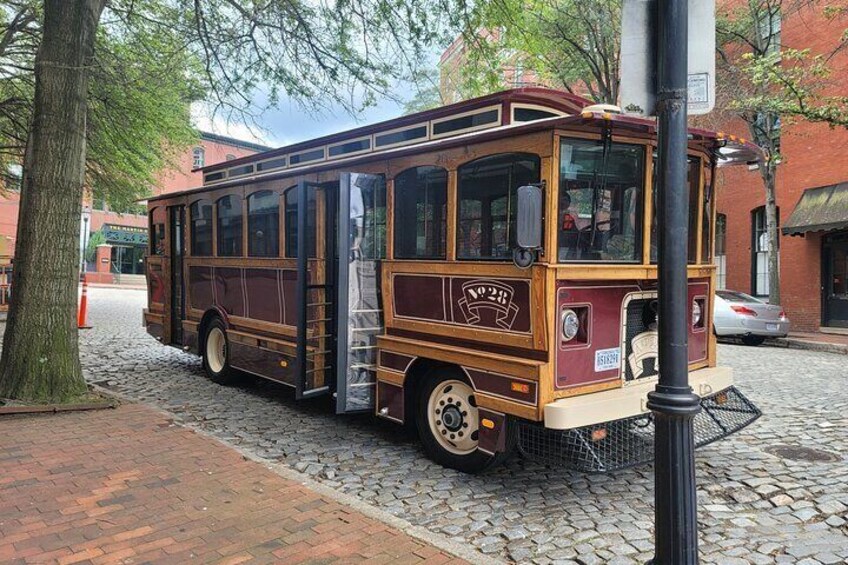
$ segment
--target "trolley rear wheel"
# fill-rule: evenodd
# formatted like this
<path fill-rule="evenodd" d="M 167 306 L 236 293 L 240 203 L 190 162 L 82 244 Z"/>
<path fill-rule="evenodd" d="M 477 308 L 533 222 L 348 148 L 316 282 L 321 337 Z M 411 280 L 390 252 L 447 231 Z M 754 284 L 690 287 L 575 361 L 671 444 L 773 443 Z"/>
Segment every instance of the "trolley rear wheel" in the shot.
<path fill-rule="evenodd" d="M 204 334 L 203 367 L 207 375 L 212 381 L 222 385 L 232 385 L 239 379 L 236 371 L 229 366 L 229 346 L 225 327 L 222 321 L 217 318 L 211 321 Z"/>

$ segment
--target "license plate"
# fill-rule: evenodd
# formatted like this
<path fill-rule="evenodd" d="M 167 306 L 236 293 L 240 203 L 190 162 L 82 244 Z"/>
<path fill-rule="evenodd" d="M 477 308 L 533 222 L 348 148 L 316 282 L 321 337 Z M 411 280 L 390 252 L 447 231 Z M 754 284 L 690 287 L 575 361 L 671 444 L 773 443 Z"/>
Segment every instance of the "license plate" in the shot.
<path fill-rule="evenodd" d="M 766 330 L 769 331 L 777 331 L 779 326 L 778 324 L 766 324 Z"/>
<path fill-rule="evenodd" d="M 595 372 L 599 372 L 618 369 L 620 365 L 620 348 L 612 348 L 608 349 L 598 350 L 595 353 L 595 357 L 594 368 Z"/>

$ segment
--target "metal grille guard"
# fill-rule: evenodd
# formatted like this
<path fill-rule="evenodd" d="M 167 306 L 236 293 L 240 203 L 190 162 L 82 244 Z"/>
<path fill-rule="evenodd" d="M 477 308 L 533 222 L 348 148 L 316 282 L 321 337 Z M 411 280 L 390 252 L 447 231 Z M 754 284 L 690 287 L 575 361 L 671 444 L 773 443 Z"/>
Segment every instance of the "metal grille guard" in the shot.
<path fill-rule="evenodd" d="M 604 473 L 654 461 L 654 426 L 652 413 L 646 414 L 569 430 L 557 430 L 545 428 L 542 424 L 523 421 L 518 424 L 519 439 L 518 446 L 520 453 L 527 458 L 545 464 L 585 473 Z M 761 416 L 761 411 L 737 389 L 732 386 L 724 390 L 701 399 L 701 411 L 694 419 L 695 447 L 701 447 L 730 435 L 744 428 Z"/>

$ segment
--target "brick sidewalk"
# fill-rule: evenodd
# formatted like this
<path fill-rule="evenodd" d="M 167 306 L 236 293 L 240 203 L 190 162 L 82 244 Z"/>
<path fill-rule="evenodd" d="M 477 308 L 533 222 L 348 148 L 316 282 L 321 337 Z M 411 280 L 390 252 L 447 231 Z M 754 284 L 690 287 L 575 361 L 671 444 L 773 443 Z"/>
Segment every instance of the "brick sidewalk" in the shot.
<path fill-rule="evenodd" d="M 0 417 L 0 563 L 285 563 L 457 563 L 461 561 L 387 525 L 322 496 L 299 483 L 280 476 L 222 444 L 171 423 L 165 415 L 137 405 L 122 405 L 118 409 L 50 415 Z"/>

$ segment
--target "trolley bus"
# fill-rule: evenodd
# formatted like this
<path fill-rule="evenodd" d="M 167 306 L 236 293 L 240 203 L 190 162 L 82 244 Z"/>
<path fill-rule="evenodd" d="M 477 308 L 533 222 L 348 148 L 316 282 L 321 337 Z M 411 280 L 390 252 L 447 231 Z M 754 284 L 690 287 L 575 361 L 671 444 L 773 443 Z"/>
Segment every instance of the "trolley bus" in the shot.
<path fill-rule="evenodd" d="M 586 472 L 608 471 L 651 459 L 654 427 L 645 397 L 657 382 L 657 226 L 654 182 L 656 124 L 564 92 L 522 87 L 202 168 L 203 186 L 149 199 L 150 249 L 146 260 L 149 302 L 143 317 L 148 332 L 163 343 L 199 354 L 208 377 L 223 385 L 236 383 L 248 373 L 290 385 L 298 399 L 326 394 L 339 413 L 373 411 L 379 418 L 416 427 L 426 453 L 439 464 L 474 473 L 499 463 L 517 448 L 524 456 Z M 737 137 L 691 128 L 687 187 L 690 196 L 688 277 L 691 320 L 688 341 L 691 386 L 703 401 L 694 425 L 699 446 L 737 431 L 758 417 L 758 409 L 733 386 L 731 370 L 716 365 L 716 340 L 711 330 L 716 271 L 713 261 L 716 167 L 760 160 L 759 148 Z"/>

